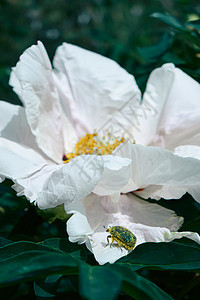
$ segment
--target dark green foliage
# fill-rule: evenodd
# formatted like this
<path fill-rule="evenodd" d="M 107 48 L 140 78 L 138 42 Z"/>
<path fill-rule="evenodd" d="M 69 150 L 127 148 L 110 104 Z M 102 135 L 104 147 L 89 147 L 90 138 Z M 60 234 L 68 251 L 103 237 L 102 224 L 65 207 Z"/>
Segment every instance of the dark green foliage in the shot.
<path fill-rule="evenodd" d="M 69 243 L 66 239 L 48 239 L 42 243 L 24 242 L 12 242 L 8 241 L 6 246 L 5 239 L 0 251 L 1 262 L 0 265 L 0 287 L 11 285 L 18 283 L 24 283 L 31 280 L 36 280 L 34 284 L 34 289 L 37 295 L 41 297 L 50 297 L 60 293 L 59 289 L 65 292 L 79 292 L 85 299 L 94 299 L 94 295 L 96 295 L 95 299 L 115 299 L 121 289 L 137 299 L 145 299 L 146 296 L 149 299 L 173 299 L 150 281 L 139 275 L 134 271 L 142 269 L 186 270 L 198 270 L 200 266 L 200 251 L 198 246 L 182 245 L 175 242 L 167 244 L 168 243 L 149 243 L 138 246 L 135 251 L 123 258 L 113 265 L 108 264 L 104 266 L 95 266 L 90 253 L 83 247 Z M 66 288 L 60 287 L 63 276 L 68 281 Z M 79 273 L 79 285 L 77 281 Z M 80 254 L 84 251 L 85 255 Z"/>

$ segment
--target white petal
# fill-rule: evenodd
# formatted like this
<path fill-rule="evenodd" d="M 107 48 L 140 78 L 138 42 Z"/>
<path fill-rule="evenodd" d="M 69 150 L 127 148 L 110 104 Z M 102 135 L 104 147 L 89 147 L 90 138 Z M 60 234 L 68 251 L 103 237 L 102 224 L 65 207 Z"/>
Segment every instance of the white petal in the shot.
<path fill-rule="evenodd" d="M 194 232 L 189 232 L 185 231 L 187 232 L 171 232 L 168 236 L 166 233 L 164 237 L 166 242 L 169 242 L 175 239 L 179 239 L 183 237 L 189 238 L 190 239 L 200 244 L 200 237 L 198 233 Z"/>
<path fill-rule="evenodd" d="M 85 215 L 80 214 L 80 213 L 77 212 L 68 220 L 67 225 L 67 231 L 69 236 L 69 240 L 72 242 L 78 242 L 81 244 L 85 242 L 86 242 L 88 235 L 89 234 L 93 233 L 93 231 L 90 226 Z"/>
<path fill-rule="evenodd" d="M 12 186 L 17 192 L 18 196 L 25 195 L 30 201 L 34 201 L 42 190 L 44 182 L 57 167 L 54 163 L 49 164 L 50 160 L 45 157 L 44 153 L 40 150 L 35 142 L 35 138 L 31 132 L 26 117 L 24 108 L 19 106 L 10 104 L 6 102 L 0 101 L 0 110 L 2 114 L 0 121 L 0 172 L 0 181 L 3 181 L 7 177 L 13 180 L 15 184 Z"/>
<path fill-rule="evenodd" d="M 166 64 L 159 68 L 155 69 L 150 75 L 148 80 L 147 85 L 145 92 L 143 96 L 141 107 L 146 113 L 142 119 L 140 119 L 139 130 L 135 132 L 135 136 L 136 143 L 147 145 L 154 139 L 157 133 L 159 122 L 165 106 L 167 99 L 169 91 L 171 88 L 174 78 L 174 70 L 175 68 L 173 64 Z"/>
<path fill-rule="evenodd" d="M 67 101 L 73 108 L 75 123 L 77 119 L 76 114 L 81 115 L 81 122 L 85 124 L 89 131 L 93 131 L 95 128 L 98 132 L 102 132 L 106 129 L 113 130 L 114 124 L 115 126 L 114 130 L 120 134 L 120 131 L 126 131 L 128 127 L 132 127 L 131 121 L 127 119 L 127 116 L 124 116 L 124 110 L 132 104 L 140 102 L 140 92 L 132 75 L 129 74 L 116 63 L 114 61 L 92 52 L 73 45 L 64 43 L 63 45 L 58 48 L 54 60 L 54 65 L 57 70 L 66 76 L 71 92 L 67 91 L 68 97 Z"/>
<path fill-rule="evenodd" d="M 148 188 L 143 189 L 145 190 L 141 192 L 136 192 L 137 195 L 145 199 L 149 198 L 153 199 L 158 200 L 162 198 L 170 200 L 171 199 L 179 199 L 187 192 L 198 202 L 200 203 L 200 185 L 198 182 L 197 184 L 191 185 L 187 185 L 178 187 L 174 186 L 163 186 L 156 189 L 155 187 L 153 194 Z"/>
<path fill-rule="evenodd" d="M 60 168 L 56 171 L 52 173 L 50 177 L 46 182 L 37 200 L 37 203 L 40 209 L 45 209 L 58 206 L 63 203 L 68 205 L 84 197 L 90 193 L 94 188 L 100 178 L 103 171 L 103 166 L 98 164 L 98 162 L 94 161 L 95 167 L 93 168 L 88 168 L 86 161 L 83 156 L 78 156 L 66 164 L 60 165 Z"/>
<path fill-rule="evenodd" d="M 154 227 L 148 226 L 141 224 L 134 224 L 130 225 L 130 230 L 136 235 L 137 239 L 137 246 L 140 244 L 148 242 L 169 242 L 175 239 L 180 239 L 178 238 L 186 237 L 191 239 L 198 243 L 200 243 L 200 237 L 197 233 L 191 232 L 170 232 L 170 230 L 166 228 L 162 227 Z"/>
<path fill-rule="evenodd" d="M 19 196 L 25 195 L 27 199 L 31 202 L 37 200 L 38 196 L 42 191 L 46 182 L 50 177 L 52 173 L 56 171 L 60 166 L 59 165 L 51 164 L 47 164 L 42 167 L 42 168 L 37 170 L 36 172 L 31 174 L 27 177 L 21 178 L 17 178 L 16 180 L 12 180 L 14 181 L 14 185 L 12 187 L 17 193 L 18 197 Z"/>
<path fill-rule="evenodd" d="M 187 192 L 193 196 L 193 197 L 196 201 L 200 202 L 200 179 L 199 177 L 199 182 L 195 184 L 186 185 L 177 187 L 178 186 L 150 186 L 146 188 L 142 191 L 137 192 L 137 195 L 144 198 L 148 198 L 149 197 L 153 199 L 159 200 L 160 198 L 171 199 L 178 199 L 180 198 Z M 200 163 L 200 151 L 200 147 L 198 146 L 186 145 L 184 146 L 180 146 L 176 148 L 175 149 L 174 153 L 182 157 L 191 157 L 199 160 L 196 164 Z"/>
<path fill-rule="evenodd" d="M 104 169 L 104 164 L 103 160 L 99 161 L 99 157 L 95 156 L 78 156 L 72 160 L 68 163 L 60 166 L 58 170 L 54 172 L 46 183 L 42 191 L 37 200 L 38 205 L 40 209 L 44 209 L 57 206 L 63 203 L 67 206 L 76 201 L 90 194 L 100 179 Z"/>
<path fill-rule="evenodd" d="M 185 146 L 180 146 L 175 148 L 174 152 L 175 154 L 180 156 L 183 157 L 192 157 L 200 160 L 200 146 L 190 145 L 183 145 Z"/>
<path fill-rule="evenodd" d="M 166 104 L 160 121 L 158 135 L 162 136 L 165 147 L 172 150 L 176 147 L 180 145 L 184 145 L 188 144 L 195 145 L 200 145 L 200 104 L 199 100 L 200 90 L 200 84 L 176 67 L 174 70 L 174 78 L 173 83 L 168 95 Z"/>
<path fill-rule="evenodd" d="M 0 137 L 0 177 L 2 181 L 6 177 L 10 179 L 15 183 L 12 187 L 16 190 L 19 196 L 24 195 L 31 201 L 35 200 L 42 189 L 45 181 L 50 175 L 58 166 L 53 164 L 49 164 L 39 153 L 34 150 L 27 147 Z"/>
<path fill-rule="evenodd" d="M 173 232 L 179 229 L 183 222 L 183 218 L 177 216 L 173 211 L 152 203 L 142 200 L 131 194 L 125 195 L 121 195 L 120 200 L 117 204 L 113 202 L 109 196 L 105 197 L 98 196 L 94 194 L 90 194 L 79 202 L 79 207 L 76 202 L 76 207 L 67 213 L 74 213 L 67 223 L 67 229 L 70 241 L 75 242 L 83 243 L 85 242 L 90 251 L 93 252 L 96 259 L 100 264 L 113 263 L 118 259 L 128 254 L 127 250 L 116 246 L 110 247 L 107 243 L 107 239 L 108 233 L 106 233 L 105 227 L 114 226 L 122 226 L 128 229 L 136 236 L 137 240 L 136 246 L 142 243 L 149 242 L 168 242 L 176 238 L 186 237 L 190 238 L 199 243 L 200 241 L 198 234 L 189 232 Z M 74 207 L 72 203 L 71 208 Z"/>
<path fill-rule="evenodd" d="M 160 200 L 161 198 L 168 199 L 179 199 L 188 191 L 188 187 L 186 186 L 172 186 L 168 185 L 164 186 L 158 185 L 151 185 L 147 187 L 146 187 L 143 189 L 134 191 L 134 192 L 135 195 L 144 198 L 142 199 L 146 199 L 150 198 L 156 200 Z"/>
<path fill-rule="evenodd" d="M 180 145 L 188 144 L 195 145 L 200 145 L 200 108 L 199 103 L 200 85 L 193 79 L 179 69 L 174 67 L 172 64 L 166 64 L 159 68 L 154 70 L 150 76 L 143 99 L 143 106 L 147 103 L 154 103 L 156 113 L 154 117 L 148 116 L 144 122 L 141 122 L 141 130 L 139 135 L 137 136 L 136 141 L 143 144 L 147 144 L 151 143 L 152 145 L 161 146 L 171 150 Z"/>
<path fill-rule="evenodd" d="M 191 194 L 191 195 L 196 201 L 200 203 L 200 183 L 194 186 L 189 186 L 187 190 L 188 193 Z"/>
<path fill-rule="evenodd" d="M 101 179 L 98 183 L 93 192 L 99 195 L 111 195 L 120 192 L 122 189 L 128 182 L 130 176 L 131 166 L 131 160 L 115 156 L 110 155 L 108 156 L 101 156 L 100 159 L 104 159 L 104 171 L 102 175 Z"/>
<path fill-rule="evenodd" d="M 74 101 L 71 89 L 68 79 L 63 73 L 54 71 L 53 75 L 56 86 L 58 90 L 60 102 L 63 110 L 65 114 L 66 120 L 68 120 L 68 125 L 69 127 L 71 123 L 72 131 L 70 134 L 73 134 L 76 138 L 86 134 L 85 133 L 90 131 L 90 130 L 87 124 L 86 120 L 84 120 L 82 114 L 76 107 L 76 105 Z"/>
<path fill-rule="evenodd" d="M 132 159 L 132 170 L 131 177 L 128 184 L 122 191 L 124 193 L 142 188 L 151 185 L 159 185 L 168 186 L 181 187 L 185 186 L 185 193 L 187 190 L 187 186 L 195 185 L 200 182 L 200 160 L 194 158 L 188 157 L 182 157 L 175 155 L 171 152 L 167 150 L 161 148 L 153 147 L 147 147 L 140 145 L 134 145 L 127 142 L 124 146 L 117 150 L 116 154 L 122 157 L 126 157 Z"/>
<path fill-rule="evenodd" d="M 9 103 L 2 101 L 0 101 L 0 109 L 1 113 L 0 126 L 0 136 L 9 140 L 29 147 L 44 155 L 37 145 L 35 141 L 35 138 L 31 132 L 26 117 L 25 111 L 23 107 L 17 105 L 13 105 Z"/>
<path fill-rule="evenodd" d="M 25 107 L 26 116 L 32 132 L 35 135 L 38 146 L 50 157 L 56 161 L 60 162 L 64 153 L 63 137 L 62 130 L 63 132 L 62 114 L 57 91 L 53 78 L 51 65 L 48 56 L 42 43 L 38 41 L 38 45 L 35 45 L 26 50 L 20 58 L 20 60 L 11 73 L 10 84 L 18 94 Z"/>
<path fill-rule="evenodd" d="M 91 244 L 94 255 L 99 264 L 102 265 L 109 262 L 111 264 L 115 263 L 115 261 L 116 261 L 129 253 L 125 248 L 120 248 L 115 245 L 114 244 L 111 248 L 108 244 L 107 246 L 107 238 L 108 234 L 105 232 L 97 232 L 92 235 L 92 242 Z"/>
<path fill-rule="evenodd" d="M 40 168 L 46 164 L 47 164 L 47 161 L 38 153 L 32 149 L 28 148 L 25 146 L 20 145 L 16 143 L 3 138 L 0 138 L 0 174 L 8 178 L 13 179 L 21 178 L 26 177 L 40 169 Z"/>
<path fill-rule="evenodd" d="M 51 174 L 50 178 L 46 182 L 41 193 L 37 199 L 37 203 L 40 209 L 44 209 L 57 206 L 64 203 L 67 211 L 71 208 L 71 204 L 86 196 L 93 191 L 96 185 L 100 182 L 99 191 L 103 193 L 112 193 L 113 191 L 120 192 L 121 186 L 116 186 L 121 177 L 122 183 L 119 184 L 126 184 L 128 178 L 127 176 L 125 182 L 123 178 L 124 174 L 124 169 L 128 169 L 131 161 L 128 159 L 117 158 L 111 155 L 109 156 L 82 155 L 75 158 L 68 163 L 61 166 L 58 170 Z M 108 174 L 114 179 L 108 182 L 106 186 L 102 187 L 100 183 L 104 183 L 107 178 Z M 117 174 L 119 169 L 119 176 Z"/>

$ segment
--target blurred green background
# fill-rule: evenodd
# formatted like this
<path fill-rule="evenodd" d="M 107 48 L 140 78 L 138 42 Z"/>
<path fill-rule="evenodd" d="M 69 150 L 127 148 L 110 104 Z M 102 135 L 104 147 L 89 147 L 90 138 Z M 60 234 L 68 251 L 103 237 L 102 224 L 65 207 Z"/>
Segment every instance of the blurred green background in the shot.
<path fill-rule="evenodd" d="M 200 12 L 200 2 L 195 0 L 157 0 L 153 1 L 141 0 L 72 0 L 0 0 L 0 91 L 1 99 L 16 103 L 20 103 L 8 85 L 9 74 L 11 67 L 15 65 L 19 57 L 26 48 L 40 40 L 44 43 L 51 60 L 58 45 L 65 41 L 78 45 L 114 59 L 135 76 L 140 87 L 144 90 L 146 80 L 151 70 L 165 62 L 173 62 L 198 80 L 200 72 L 200 59 L 199 30 L 199 23 L 189 31 L 181 27 L 178 20 L 174 19 L 170 25 L 150 16 L 156 12 L 172 15 L 184 23 L 198 19 Z"/>

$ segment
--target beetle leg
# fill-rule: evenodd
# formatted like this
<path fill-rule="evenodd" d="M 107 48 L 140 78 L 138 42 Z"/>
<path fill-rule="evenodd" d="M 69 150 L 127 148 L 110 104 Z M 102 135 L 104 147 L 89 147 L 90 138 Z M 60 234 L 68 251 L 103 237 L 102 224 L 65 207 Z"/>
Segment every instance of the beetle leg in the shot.
<path fill-rule="evenodd" d="M 122 250 L 123 244 L 118 240 L 117 241 L 118 247 L 119 247 L 122 252 Z"/>
<path fill-rule="evenodd" d="M 111 238 L 112 240 L 111 245 L 113 245 L 115 239 L 112 235 Z"/>
<path fill-rule="evenodd" d="M 111 235 L 107 236 L 107 241 L 108 243 L 105 245 L 108 246 L 109 245 L 109 238 L 111 238 Z"/>

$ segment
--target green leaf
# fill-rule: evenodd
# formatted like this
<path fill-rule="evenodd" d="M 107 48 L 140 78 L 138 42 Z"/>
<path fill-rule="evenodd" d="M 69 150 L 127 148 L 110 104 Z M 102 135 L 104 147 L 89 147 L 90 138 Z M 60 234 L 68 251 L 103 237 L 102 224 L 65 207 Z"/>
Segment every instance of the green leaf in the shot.
<path fill-rule="evenodd" d="M 167 52 L 162 58 L 164 62 L 169 63 L 175 63 L 173 64 L 178 65 L 182 64 L 180 65 L 186 64 L 186 61 L 184 60 L 180 57 L 174 53 L 170 52 Z"/>
<path fill-rule="evenodd" d="M 111 266 L 112 270 L 113 270 L 118 273 L 120 277 L 123 282 L 122 290 L 126 292 L 129 295 L 135 298 L 136 299 L 147 300 L 145 299 L 152 300 L 167 300 L 172 299 L 170 300 L 174 299 L 171 297 L 157 286 L 153 283 L 147 279 L 139 275 L 135 272 L 134 272 L 130 266 L 120 265 L 115 265 Z"/>
<path fill-rule="evenodd" d="M 116 297 L 119 292 L 121 284 L 120 276 L 107 267 L 99 266 L 97 267 L 84 264 L 83 263 L 80 267 L 80 294 L 86 299 L 91 300 L 95 299 L 96 300 L 109 300 L 116 299 Z"/>
<path fill-rule="evenodd" d="M 36 296 L 42 298 L 48 298 L 46 299 L 52 298 L 56 295 L 55 294 L 51 294 L 51 293 L 46 291 L 36 283 L 35 282 L 33 283 L 34 291 Z"/>
<path fill-rule="evenodd" d="M 145 60 L 150 61 L 154 61 L 158 59 L 164 55 L 172 44 L 173 39 L 171 35 L 167 33 L 165 33 L 156 45 L 148 47 L 142 47 L 144 48 L 138 47 L 137 49 L 139 53 Z"/>
<path fill-rule="evenodd" d="M 139 275 L 132 270 L 132 266 L 128 265 L 121 265 L 117 264 L 102 266 L 94 267 L 84 264 L 80 265 L 80 294 L 85 298 L 89 300 L 102 300 L 100 299 L 106 300 L 115 299 L 120 290 L 121 285 L 122 286 L 122 290 L 128 294 L 136 299 L 147 300 L 145 299 L 154 300 L 154 299 L 161 300 L 171 300 L 172 298 L 166 293 L 150 281 Z"/>
<path fill-rule="evenodd" d="M 17 242 L 0 248 L 0 259 L 1 257 L 0 272 L 1 275 L 0 280 L 0 286 L 4 286 L 35 279 L 38 278 L 45 277 L 52 274 L 69 274 L 76 273 L 79 262 L 76 258 L 72 257 L 70 254 L 62 252 L 58 249 L 54 249 L 41 245 L 29 242 Z"/>
<path fill-rule="evenodd" d="M 57 288 L 58 288 L 59 279 L 63 276 L 59 274 L 54 274 L 49 276 L 44 280 L 39 280 L 35 282 L 34 283 L 34 287 L 35 295 L 38 297 L 45 298 L 50 297 L 48 298 L 52 298 L 55 296 Z"/>
<path fill-rule="evenodd" d="M 0 198 L 0 206 L 4 207 L 7 211 L 7 209 L 11 210 L 15 210 L 17 209 L 26 207 L 28 203 L 27 201 L 24 201 L 24 199 L 20 199 L 20 202 L 18 198 L 18 197 L 9 192 L 5 192 Z"/>
<path fill-rule="evenodd" d="M 188 230 L 194 232 L 198 232 L 200 235 L 200 216 L 197 216 L 197 217 L 187 222 L 182 226 L 181 230 L 184 231 Z"/>
<path fill-rule="evenodd" d="M 152 14 L 151 13 L 151 17 L 158 19 L 171 26 L 174 28 L 175 28 L 182 31 L 188 31 L 187 29 L 182 22 L 181 22 L 176 18 L 171 15 L 164 14 L 162 13 L 156 12 Z"/>
<path fill-rule="evenodd" d="M 53 249 L 50 248 L 36 243 L 31 242 L 27 242 L 21 241 L 23 242 L 14 242 L 5 246 L 0 248 L 0 262 L 4 260 L 12 257 L 21 253 L 32 251 L 41 251 L 56 252 L 60 252 L 59 250 Z"/>
<path fill-rule="evenodd" d="M 0 247 L 2 247 L 12 243 L 14 242 L 3 237 L 0 237 Z"/>
<path fill-rule="evenodd" d="M 80 245 L 76 243 L 71 243 L 68 239 L 62 238 L 52 238 L 44 241 L 40 244 L 56 249 L 60 249 L 58 250 L 69 253 L 74 257 L 80 260 L 86 261 L 91 260 L 89 261 L 94 261 L 94 257 L 92 253 L 84 246 L 86 245 Z"/>
<path fill-rule="evenodd" d="M 160 269 L 173 270 L 196 270 L 200 268 L 200 247 L 194 247 L 190 245 L 186 245 L 174 242 L 169 243 L 147 243 L 139 245 L 136 249 L 127 256 L 122 258 L 118 262 L 119 264 L 124 263 L 128 263 L 132 265 L 133 270 L 138 270 L 142 268 Z"/>

